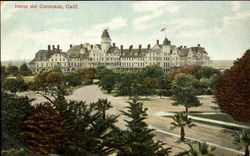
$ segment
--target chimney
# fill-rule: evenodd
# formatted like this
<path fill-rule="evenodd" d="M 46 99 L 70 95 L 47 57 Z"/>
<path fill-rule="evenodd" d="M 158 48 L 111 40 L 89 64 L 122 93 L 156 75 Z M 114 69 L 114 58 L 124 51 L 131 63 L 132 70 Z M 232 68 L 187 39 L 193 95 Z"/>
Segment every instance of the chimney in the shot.
<path fill-rule="evenodd" d="M 123 45 L 120 46 L 121 52 L 123 52 Z"/>
<path fill-rule="evenodd" d="M 55 49 L 55 45 L 52 46 L 53 52 Z"/>
<path fill-rule="evenodd" d="M 139 52 L 141 52 L 141 45 L 139 45 Z"/>
<path fill-rule="evenodd" d="M 72 48 L 72 46 L 74 45 L 70 44 L 70 48 Z"/>
<path fill-rule="evenodd" d="M 60 46 L 58 44 L 57 47 L 58 51 L 60 48 Z"/>
<path fill-rule="evenodd" d="M 115 47 L 115 43 L 113 43 L 113 47 Z"/>
<path fill-rule="evenodd" d="M 50 53 L 51 49 L 51 46 L 49 44 L 48 46 L 48 50 Z"/>
<path fill-rule="evenodd" d="M 200 47 L 200 44 L 198 44 L 198 47 Z"/>
<path fill-rule="evenodd" d="M 129 50 L 131 51 L 133 47 L 133 45 L 130 45 Z"/>
<path fill-rule="evenodd" d="M 180 47 L 181 48 L 183 48 L 182 44 Z"/>
<path fill-rule="evenodd" d="M 91 43 L 91 48 L 92 50 L 93 46 Z"/>
<path fill-rule="evenodd" d="M 156 41 L 157 45 L 159 45 L 159 40 Z"/>
<path fill-rule="evenodd" d="M 149 51 L 150 47 L 150 44 L 148 44 L 147 48 Z"/>
<path fill-rule="evenodd" d="M 80 47 L 83 48 L 83 44 L 80 44 Z"/>
<path fill-rule="evenodd" d="M 186 48 L 186 46 L 183 47 Z"/>

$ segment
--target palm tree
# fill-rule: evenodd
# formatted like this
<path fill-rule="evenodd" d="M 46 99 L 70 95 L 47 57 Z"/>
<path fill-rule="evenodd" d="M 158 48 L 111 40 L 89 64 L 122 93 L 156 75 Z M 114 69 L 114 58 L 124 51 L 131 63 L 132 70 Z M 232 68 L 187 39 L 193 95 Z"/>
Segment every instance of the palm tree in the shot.
<path fill-rule="evenodd" d="M 243 156 L 249 156 L 249 152 L 250 140 L 250 130 L 248 129 L 246 130 L 245 128 L 244 130 L 238 131 L 234 131 L 232 134 L 232 135 L 234 138 L 234 144 L 237 145 L 239 150 L 243 148 L 245 148 L 245 155 Z"/>
<path fill-rule="evenodd" d="M 190 149 L 187 154 L 187 156 L 216 156 L 212 153 L 215 149 L 215 147 L 207 145 L 206 143 L 199 143 L 201 142 L 197 143 L 189 144 L 187 145 L 191 148 Z"/>
<path fill-rule="evenodd" d="M 170 123 L 174 126 L 170 128 L 172 129 L 170 130 L 172 130 L 178 127 L 180 128 L 180 131 L 181 141 L 183 141 L 184 143 L 185 139 L 185 134 L 184 127 L 186 127 L 190 128 L 194 126 L 196 126 L 196 125 L 192 123 L 192 119 L 187 117 L 189 116 L 188 115 L 184 115 L 184 113 L 180 112 L 178 113 L 176 113 L 173 117 L 174 122 Z"/>

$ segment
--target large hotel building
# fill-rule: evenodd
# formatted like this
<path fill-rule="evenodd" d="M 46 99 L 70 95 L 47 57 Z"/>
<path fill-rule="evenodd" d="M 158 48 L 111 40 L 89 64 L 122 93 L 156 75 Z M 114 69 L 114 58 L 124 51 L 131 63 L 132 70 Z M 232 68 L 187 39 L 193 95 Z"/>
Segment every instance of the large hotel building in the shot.
<path fill-rule="evenodd" d="M 40 72 L 42 69 L 47 71 L 57 66 L 60 67 L 63 72 L 72 72 L 79 68 L 86 67 L 93 67 L 104 66 L 108 68 L 116 68 L 126 70 L 136 70 L 152 65 L 157 65 L 167 71 L 167 70 L 185 65 L 207 65 L 210 63 L 210 59 L 204 47 L 201 47 L 199 43 L 197 46 L 189 48 L 185 46 L 181 46 L 177 47 L 175 45 L 171 45 L 171 41 L 169 41 L 166 37 L 161 44 L 158 39 L 155 45 L 151 46 L 149 43 L 144 49 L 140 44 L 138 47 L 129 46 L 126 50 L 123 46 L 117 47 L 115 43 L 113 43 L 107 29 L 105 29 L 101 36 L 101 43 L 99 44 L 92 45 L 88 43 L 77 45 L 70 45 L 68 52 L 62 52 L 59 45 L 55 46 L 48 45 L 48 48 L 45 50 L 40 50 L 35 54 L 35 58 L 28 64 L 33 72 Z"/>

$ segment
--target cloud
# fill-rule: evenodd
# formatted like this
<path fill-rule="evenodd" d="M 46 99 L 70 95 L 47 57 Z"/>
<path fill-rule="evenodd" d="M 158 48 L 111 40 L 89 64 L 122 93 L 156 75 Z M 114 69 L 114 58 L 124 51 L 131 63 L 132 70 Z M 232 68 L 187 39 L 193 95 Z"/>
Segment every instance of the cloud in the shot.
<path fill-rule="evenodd" d="M 167 29 L 167 32 L 176 32 L 180 30 L 182 28 L 194 26 L 198 26 L 202 25 L 206 23 L 203 19 L 193 18 L 178 18 L 180 19 L 176 19 L 169 22 L 169 24 L 173 25 L 171 27 Z"/>
<path fill-rule="evenodd" d="M 179 6 L 174 4 L 174 3 L 163 1 L 142 1 L 140 2 L 136 2 L 131 5 L 131 8 L 132 6 L 134 12 L 141 13 L 147 13 L 145 16 L 145 14 L 135 18 L 132 22 L 133 29 L 136 30 L 144 30 L 148 28 L 154 26 L 148 22 L 162 15 L 167 12 L 172 13 L 177 12 L 180 7 Z"/>
<path fill-rule="evenodd" d="M 93 26 L 86 30 L 77 30 L 62 28 L 50 28 L 46 30 L 40 31 L 33 31 L 27 27 L 20 27 L 9 34 L 1 37 L 1 44 L 2 42 L 1 51 L 2 51 L 1 56 L 1 60 L 8 60 L 14 58 L 24 58 L 26 56 L 30 57 L 25 59 L 30 59 L 34 57 L 36 52 L 40 49 L 47 49 L 47 45 L 50 44 L 55 45 L 59 44 L 61 49 L 63 49 L 63 51 L 67 51 L 69 48 L 69 44 L 78 44 L 87 42 L 94 43 L 99 43 L 102 30 L 108 26 L 112 30 L 116 30 L 121 28 L 127 25 L 127 19 L 122 18 L 120 17 L 116 17 L 104 23 L 100 23 Z"/>
<path fill-rule="evenodd" d="M 162 12 L 164 11 L 160 10 L 156 12 L 154 12 L 151 14 L 149 14 L 135 18 L 132 22 L 134 30 L 144 30 L 152 26 L 152 24 L 146 23 L 149 21 L 162 15 L 164 13 Z"/>
<path fill-rule="evenodd" d="M 250 12 L 248 11 L 244 11 L 246 12 L 238 12 L 230 16 L 225 16 L 223 20 L 224 24 L 226 24 L 237 21 L 241 20 L 245 20 L 250 17 Z"/>
<path fill-rule="evenodd" d="M 215 27 L 213 28 L 206 29 L 194 31 L 187 32 L 189 31 L 181 31 L 180 33 L 176 34 L 177 39 L 178 38 L 182 38 L 195 39 L 202 38 L 206 37 L 217 36 L 221 33 L 222 33 L 223 30 L 220 28 Z"/>
<path fill-rule="evenodd" d="M 231 11 L 233 11 L 234 12 L 239 10 L 240 8 L 240 2 L 238 1 L 233 1 L 229 4 L 231 5 Z"/>
<path fill-rule="evenodd" d="M 93 28 L 96 30 L 102 30 L 107 27 L 108 27 L 113 30 L 119 29 L 125 26 L 127 26 L 127 19 L 125 19 L 121 17 L 117 17 L 112 19 L 111 20 L 105 23 L 98 24 Z"/>

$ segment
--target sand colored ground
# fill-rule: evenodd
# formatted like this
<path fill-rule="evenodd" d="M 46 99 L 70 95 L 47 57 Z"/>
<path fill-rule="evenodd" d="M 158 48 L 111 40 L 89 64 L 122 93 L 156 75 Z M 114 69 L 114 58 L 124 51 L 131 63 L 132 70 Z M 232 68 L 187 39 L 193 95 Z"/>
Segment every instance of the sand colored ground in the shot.
<path fill-rule="evenodd" d="M 158 112 L 179 111 L 183 111 L 186 109 L 182 106 L 173 106 L 171 102 L 174 102 L 167 97 L 162 98 L 156 97 L 151 97 L 142 99 L 144 107 L 148 108 L 148 116 L 147 123 L 151 126 L 155 127 L 159 129 L 179 135 L 179 129 L 170 130 L 172 119 L 164 117 L 160 117 L 156 115 Z M 230 131 L 219 127 L 202 124 L 196 123 L 197 126 L 190 129 L 186 127 L 186 136 L 192 138 L 198 139 L 205 142 L 210 142 L 228 148 L 237 149 L 233 143 Z M 71 95 L 66 98 L 69 100 L 82 100 L 88 103 L 97 101 L 99 97 L 100 98 L 106 98 L 110 101 L 113 106 L 109 113 L 112 114 L 121 114 L 119 110 L 126 110 L 128 98 L 126 97 L 115 97 L 107 95 L 100 91 L 99 87 L 96 85 L 92 85 L 79 88 Z M 172 151 L 171 155 L 174 155 L 182 151 L 189 149 L 185 143 L 181 143 L 178 137 L 171 136 L 155 131 L 156 137 L 157 138 L 165 142 L 167 147 L 172 147 Z M 199 96 L 199 99 L 203 105 L 199 107 L 195 108 L 190 108 L 189 111 L 215 111 L 212 107 L 216 106 L 212 101 L 214 100 L 212 96 Z M 224 149 L 217 148 L 215 152 L 216 156 L 237 156 L 237 153 L 223 150 Z M 31 92 L 25 92 L 21 95 L 28 95 L 28 96 L 37 99 L 32 103 L 35 104 L 46 101 L 47 100 L 40 96 Z M 125 128 L 124 116 L 120 116 L 117 125 L 121 127 L 121 128 Z"/>

